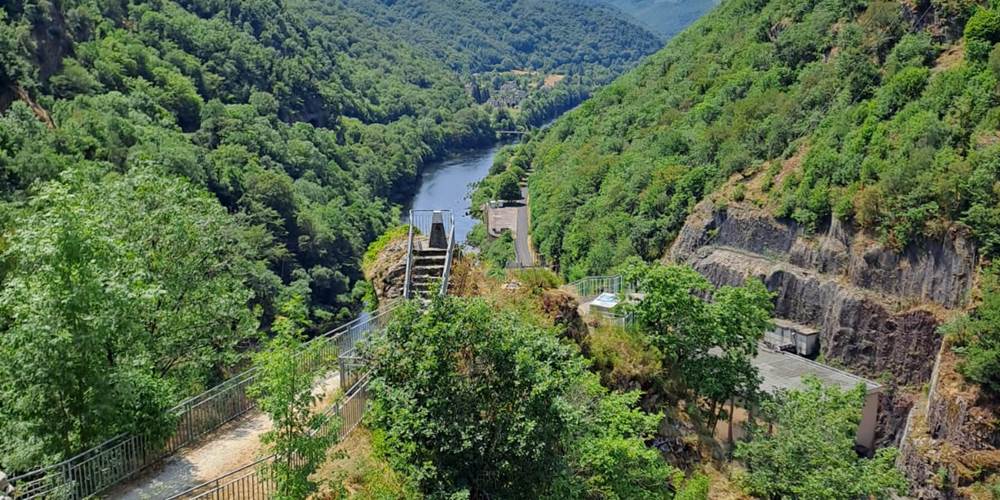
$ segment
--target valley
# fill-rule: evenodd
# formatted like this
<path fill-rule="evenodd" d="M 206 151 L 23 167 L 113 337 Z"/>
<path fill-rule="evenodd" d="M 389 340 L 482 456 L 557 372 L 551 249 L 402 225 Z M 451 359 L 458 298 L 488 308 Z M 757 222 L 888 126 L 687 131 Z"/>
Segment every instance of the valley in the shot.
<path fill-rule="evenodd" d="M 22 0 L 0 9 L 0 500 L 39 498 L 455 498 L 951 500 L 1000 498 L 1000 103 L 1000 4 L 995 0 L 455 0 L 59 0 Z"/>

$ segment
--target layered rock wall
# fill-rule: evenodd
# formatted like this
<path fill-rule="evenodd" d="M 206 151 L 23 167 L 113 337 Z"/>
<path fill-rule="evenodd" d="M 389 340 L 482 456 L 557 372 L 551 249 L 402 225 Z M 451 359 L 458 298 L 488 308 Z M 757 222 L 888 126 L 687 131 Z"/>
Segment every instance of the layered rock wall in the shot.
<path fill-rule="evenodd" d="M 938 312 L 963 305 L 971 289 L 978 259 L 974 247 L 957 232 L 896 253 L 834 220 L 821 234 L 809 234 L 795 223 L 778 221 L 753 207 L 737 205 L 721 208 L 706 200 L 695 209 L 670 250 L 670 260 L 689 264 L 717 285 L 739 285 L 751 276 L 762 280 L 775 295 L 775 316 L 817 328 L 820 332 L 820 353 L 827 362 L 838 364 L 858 374 L 888 382 L 891 389 L 902 386 L 917 388 L 928 382 L 941 342 Z M 882 397 L 877 444 L 886 446 L 897 442 L 914 397 L 892 389 Z"/>

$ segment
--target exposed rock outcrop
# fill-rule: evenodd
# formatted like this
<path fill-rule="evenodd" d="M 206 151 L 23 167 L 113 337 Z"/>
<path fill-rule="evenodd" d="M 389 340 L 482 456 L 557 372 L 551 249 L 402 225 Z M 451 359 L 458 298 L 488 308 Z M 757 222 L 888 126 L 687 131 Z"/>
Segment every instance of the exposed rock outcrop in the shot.
<path fill-rule="evenodd" d="M 406 260 L 408 239 L 405 233 L 400 237 L 396 238 L 386 244 L 377 255 L 375 261 L 365 267 L 365 277 L 372 285 L 380 302 L 402 297 L 406 271 Z"/>
<path fill-rule="evenodd" d="M 780 222 L 754 208 L 735 205 L 720 210 L 710 201 L 704 201 L 696 207 L 671 249 L 673 260 L 687 261 L 694 252 L 705 246 L 730 247 L 787 262 L 798 267 L 843 278 L 847 284 L 902 300 L 934 302 L 948 308 L 957 308 L 965 303 L 974 278 L 977 261 L 976 249 L 965 236 L 956 230 L 938 240 L 929 240 L 910 246 L 900 253 L 890 250 L 834 220 L 823 234 L 810 235 L 794 222 Z"/>
<path fill-rule="evenodd" d="M 899 466 L 911 481 L 913 497 L 923 499 L 971 498 L 970 485 L 1000 471 L 1000 430 L 998 426 L 998 405 L 983 393 L 979 387 L 966 383 L 955 370 L 956 358 L 949 345 L 943 343 L 927 394 L 914 407 L 907 424 L 907 432 L 900 444 Z"/>
<path fill-rule="evenodd" d="M 810 234 L 793 222 L 781 222 L 753 207 L 736 204 L 721 208 L 706 200 L 697 206 L 671 248 L 670 259 L 693 266 L 716 285 L 737 285 L 751 277 L 760 278 L 775 295 L 775 314 L 779 317 L 820 329 L 820 352 L 824 359 L 862 375 L 886 381 L 890 389 L 881 398 L 877 444 L 881 446 L 895 444 L 913 401 L 912 390 L 929 381 L 941 340 L 938 312 L 963 305 L 972 286 L 977 260 L 975 248 L 957 231 L 935 241 L 929 241 L 897 253 L 834 220 L 821 234 Z"/>

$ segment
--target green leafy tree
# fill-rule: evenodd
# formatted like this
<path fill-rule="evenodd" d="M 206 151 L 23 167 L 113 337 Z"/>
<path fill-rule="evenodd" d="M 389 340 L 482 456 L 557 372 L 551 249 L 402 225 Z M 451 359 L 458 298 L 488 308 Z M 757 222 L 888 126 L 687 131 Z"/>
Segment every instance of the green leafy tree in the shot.
<path fill-rule="evenodd" d="M 521 190 L 518 183 L 519 179 L 513 172 L 508 171 L 496 178 L 496 183 L 494 193 L 494 198 L 501 200 L 518 200 L 522 198 Z"/>
<path fill-rule="evenodd" d="M 301 499 L 316 491 L 318 484 L 309 478 L 325 460 L 327 451 L 337 437 L 339 423 L 317 406 L 325 395 L 314 392 L 314 387 L 329 367 L 332 360 L 323 359 L 324 354 L 321 344 L 313 343 L 303 349 L 302 329 L 306 323 L 306 309 L 301 297 L 295 296 L 282 306 L 282 314 L 277 317 L 273 326 L 274 336 L 263 350 L 252 357 L 258 373 L 249 393 L 256 401 L 259 408 L 270 417 L 273 428 L 262 435 L 261 442 L 275 458 L 264 466 L 276 483 L 274 498 L 285 500 Z"/>
<path fill-rule="evenodd" d="M 221 377 L 239 358 L 236 347 L 257 329 L 249 286 L 259 271 L 252 260 L 254 250 L 246 228 L 236 225 L 216 201 L 182 180 L 145 174 L 97 176 L 73 170 L 60 182 L 47 183 L 18 215 L 18 223 L 0 237 L 4 243 L 0 260 L 0 354 L 6 361 L 0 369 L 0 430 L 5 436 L 0 449 L 5 464 L 23 467 L 61 458 L 122 432 L 142 434 L 154 439 L 165 437 L 173 429 L 167 407 Z"/>
<path fill-rule="evenodd" d="M 892 493 L 906 494 L 907 483 L 894 464 L 897 453 L 894 448 L 879 449 L 872 459 L 860 458 L 853 448 L 865 393 L 863 384 L 849 391 L 824 386 L 814 378 L 806 378 L 804 389 L 791 391 L 764 403 L 763 413 L 771 417 L 771 425 L 749 426 L 748 441 L 738 443 L 734 456 L 745 463 L 748 471 L 741 480 L 749 493 L 760 498 L 842 499 L 873 498 L 883 499 L 892 497 Z"/>
<path fill-rule="evenodd" d="M 585 371 L 583 358 L 549 332 L 525 318 L 478 299 L 437 298 L 426 311 L 411 303 L 396 311 L 385 335 L 371 345 L 372 372 L 371 389 L 373 400 L 369 416 L 380 449 L 395 467 L 414 479 L 425 493 L 433 496 L 466 495 L 472 498 L 667 498 L 673 470 L 643 440 L 651 436 L 660 417 L 648 415 L 634 408 L 639 393 L 612 395 L 600 385 L 596 376 Z"/>
<path fill-rule="evenodd" d="M 625 311 L 634 315 L 636 326 L 648 336 L 652 343 L 664 356 L 663 364 L 669 380 L 676 382 L 682 396 L 692 396 L 706 400 L 709 428 L 713 427 L 723 411 L 723 403 L 734 398 L 754 401 L 760 380 L 751 362 L 757 351 L 757 344 L 771 323 L 771 295 L 759 280 L 750 280 L 742 287 L 722 287 L 717 290 L 700 274 L 689 267 L 639 264 L 632 263 L 622 273 L 626 282 L 634 283 L 643 296 L 642 301 L 622 306 Z M 702 297 L 712 293 L 714 300 L 709 302 Z"/>

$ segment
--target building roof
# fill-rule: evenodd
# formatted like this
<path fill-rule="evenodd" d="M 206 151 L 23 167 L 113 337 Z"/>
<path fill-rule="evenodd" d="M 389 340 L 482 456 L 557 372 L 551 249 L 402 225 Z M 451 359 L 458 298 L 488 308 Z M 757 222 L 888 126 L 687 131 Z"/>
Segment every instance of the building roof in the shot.
<path fill-rule="evenodd" d="M 765 392 L 771 393 L 783 389 L 804 389 L 803 378 L 809 375 L 816 377 L 825 385 L 835 386 L 845 390 L 853 389 L 858 383 L 863 383 L 869 392 L 877 390 L 882 386 L 875 382 L 794 354 L 774 351 L 760 345 L 758 354 L 752 363 L 757 367 L 763 380 L 760 387 Z"/>

